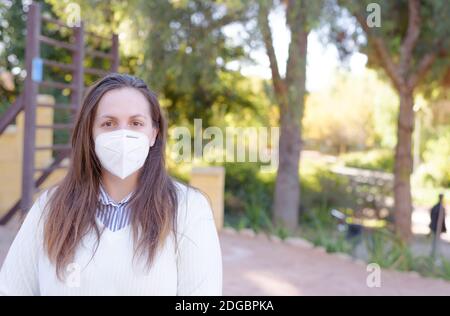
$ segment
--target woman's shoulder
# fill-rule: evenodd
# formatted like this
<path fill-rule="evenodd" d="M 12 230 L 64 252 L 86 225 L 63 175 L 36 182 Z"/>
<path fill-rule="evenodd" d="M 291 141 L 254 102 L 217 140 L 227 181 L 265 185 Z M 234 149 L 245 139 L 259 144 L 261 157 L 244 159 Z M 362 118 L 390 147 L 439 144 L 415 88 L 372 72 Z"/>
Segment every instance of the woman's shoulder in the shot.
<path fill-rule="evenodd" d="M 36 199 L 33 205 L 33 208 L 41 214 L 48 210 L 49 201 L 55 192 L 57 188 L 57 186 L 56 185 L 49 188 L 42 190 L 41 192 Z"/>
<path fill-rule="evenodd" d="M 189 221 L 197 219 L 213 219 L 213 215 L 210 202 L 208 196 L 203 192 L 199 189 L 195 187 L 178 180 L 174 180 L 174 183 L 177 189 L 178 199 L 178 216 L 183 220 L 189 220 Z"/>
<path fill-rule="evenodd" d="M 20 222 L 20 227 L 19 231 L 16 236 L 22 236 L 17 240 L 23 240 L 28 243 L 30 239 L 35 240 L 42 240 L 43 236 L 43 231 L 45 219 L 48 213 L 48 209 L 47 205 L 50 198 L 54 191 L 51 189 L 45 189 L 40 192 L 35 197 L 34 201 L 31 207 L 26 212 L 25 216 L 21 217 Z"/>

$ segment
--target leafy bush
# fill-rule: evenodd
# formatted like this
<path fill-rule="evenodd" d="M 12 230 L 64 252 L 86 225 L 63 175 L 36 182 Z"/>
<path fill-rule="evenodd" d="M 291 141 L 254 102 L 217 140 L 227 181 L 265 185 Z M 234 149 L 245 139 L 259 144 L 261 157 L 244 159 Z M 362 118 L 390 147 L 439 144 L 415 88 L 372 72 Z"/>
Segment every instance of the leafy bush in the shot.
<path fill-rule="evenodd" d="M 364 239 L 365 245 L 369 255 L 368 262 L 374 262 L 378 264 L 383 268 L 391 268 L 405 271 L 412 270 L 412 265 L 414 260 L 412 253 L 406 243 L 403 242 L 399 236 L 387 229 L 380 229 L 367 234 Z"/>
<path fill-rule="evenodd" d="M 436 137 L 429 140 L 426 144 L 426 149 L 424 153 L 424 162 L 419 171 L 424 182 L 431 182 L 433 185 L 446 187 L 450 187 L 450 128 L 446 128 Z"/>
<path fill-rule="evenodd" d="M 260 171 L 259 164 L 255 163 L 225 163 L 225 211 L 230 221 L 235 223 L 240 228 L 249 227 L 257 231 L 264 228 L 271 229 L 271 210 L 273 197 L 274 179 L 274 175 L 270 175 L 265 177 L 261 176 Z"/>
<path fill-rule="evenodd" d="M 344 161 L 345 166 L 365 169 L 382 171 L 389 172 L 393 172 L 394 166 L 394 151 L 387 149 L 374 149 L 369 151 L 359 152 L 354 152 L 342 155 L 339 157 Z"/>
<path fill-rule="evenodd" d="M 377 230 L 365 235 L 363 239 L 368 253 L 368 262 L 374 262 L 378 264 L 383 268 L 395 269 L 402 271 L 415 271 L 423 276 L 430 277 L 437 277 L 450 280 L 450 261 L 442 256 L 434 260 L 431 256 L 415 255 L 411 249 L 398 235 L 386 228 Z"/>
<path fill-rule="evenodd" d="M 226 163 L 225 188 L 225 211 L 227 223 L 238 228 L 251 227 L 256 231 L 263 229 L 278 231 L 283 228 L 274 228 L 271 221 L 272 213 L 272 205 L 275 181 L 275 173 L 261 173 L 257 163 Z M 347 178 L 333 173 L 323 166 L 313 165 L 306 165 L 301 172 L 301 188 L 300 223 L 304 221 L 311 224 L 316 218 L 322 222 L 331 222 L 330 209 L 334 208 L 354 210 L 368 205 L 365 201 L 359 198 L 349 187 Z"/>
<path fill-rule="evenodd" d="M 311 242 L 316 246 L 321 246 L 325 248 L 327 252 L 331 253 L 338 252 L 350 254 L 354 246 L 353 242 L 345 238 L 345 233 L 336 230 L 336 222 L 331 217 L 328 210 L 314 209 L 303 217 L 303 220 L 301 224 L 300 235 Z"/>
<path fill-rule="evenodd" d="M 354 209 L 358 208 L 360 202 L 349 186 L 349 180 L 345 177 L 332 172 L 324 166 L 308 166 L 308 168 L 304 168 L 301 173 L 301 214 L 308 217 L 308 213 L 313 216 L 321 218 L 322 220 L 331 219 L 329 212 L 331 208 L 349 209 Z"/>

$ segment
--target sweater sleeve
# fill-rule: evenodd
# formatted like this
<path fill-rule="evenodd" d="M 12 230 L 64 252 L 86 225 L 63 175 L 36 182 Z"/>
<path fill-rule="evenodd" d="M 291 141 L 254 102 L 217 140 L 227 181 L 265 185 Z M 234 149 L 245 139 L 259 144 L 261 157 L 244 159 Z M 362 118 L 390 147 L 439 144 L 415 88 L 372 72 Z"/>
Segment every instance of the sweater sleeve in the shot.
<path fill-rule="evenodd" d="M 9 249 L 0 271 L 0 295 L 12 295 L 16 296 L 21 295 L 39 295 L 38 268 L 38 256 L 42 243 L 41 230 L 39 227 L 39 223 L 47 192 L 46 190 L 35 202 L 27 214 L 14 240 Z"/>
<path fill-rule="evenodd" d="M 177 290 L 177 295 L 182 296 L 218 296 L 222 295 L 222 258 L 220 245 L 211 207 L 205 196 L 201 193 L 192 189 L 188 189 L 187 205 L 181 206 L 186 209 L 184 216 L 184 225 L 178 247 L 177 262 L 178 279 Z"/>

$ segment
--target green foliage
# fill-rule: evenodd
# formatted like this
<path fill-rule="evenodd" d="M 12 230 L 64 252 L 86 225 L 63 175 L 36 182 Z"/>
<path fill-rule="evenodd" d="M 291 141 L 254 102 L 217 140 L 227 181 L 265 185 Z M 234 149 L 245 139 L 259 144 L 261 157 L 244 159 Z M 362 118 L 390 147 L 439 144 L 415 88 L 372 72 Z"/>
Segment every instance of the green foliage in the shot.
<path fill-rule="evenodd" d="M 273 234 L 277 236 L 281 239 L 283 240 L 287 238 L 287 236 L 288 238 L 290 233 L 288 229 L 280 225 L 281 226 L 275 227 L 274 226 L 271 230 L 271 234 Z"/>
<path fill-rule="evenodd" d="M 257 163 L 226 163 L 225 195 L 225 212 L 231 226 L 251 227 L 256 231 L 263 229 L 267 229 L 276 233 L 284 228 L 272 226 L 271 219 L 272 198 L 275 180 L 275 174 L 261 174 Z M 357 209 L 372 205 L 354 192 L 349 190 L 348 179 L 332 172 L 323 166 L 312 164 L 303 165 L 301 173 L 301 212 L 300 223 L 314 227 L 322 224 L 329 227 L 335 224 L 329 212 L 333 208 L 337 208 L 351 214 Z"/>
<path fill-rule="evenodd" d="M 388 172 L 393 172 L 394 166 L 394 151 L 387 149 L 373 149 L 368 151 L 360 152 L 353 152 L 345 154 L 340 156 L 340 159 L 344 162 L 345 166 L 365 169 L 381 171 Z"/>
<path fill-rule="evenodd" d="M 429 140 L 426 144 L 426 149 L 424 153 L 424 163 L 420 168 L 419 172 L 424 182 L 431 182 L 433 185 L 446 187 L 450 187 L 450 127 L 440 129 L 437 136 Z"/>
<path fill-rule="evenodd" d="M 409 246 L 401 240 L 399 236 L 386 228 L 369 231 L 364 232 L 362 236 L 354 239 L 347 239 L 344 232 L 339 232 L 336 226 L 336 222 L 332 220 L 325 210 L 316 209 L 312 216 L 305 216 L 302 220 L 300 232 L 300 236 L 310 241 L 316 246 L 320 246 L 325 248 L 327 252 L 332 253 L 334 252 L 345 253 L 355 256 L 355 250 L 358 244 L 362 243 L 367 254 L 365 260 L 369 263 L 377 263 L 381 268 L 393 269 L 403 271 L 415 271 L 424 276 L 442 278 L 448 280 L 450 279 L 450 261 L 444 257 L 440 257 L 435 260 L 429 256 L 418 256 L 414 254 Z M 318 216 L 315 214 L 323 214 Z"/>
<path fill-rule="evenodd" d="M 336 229 L 336 223 L 330 215 L 329 209 L 317 209 L 313 209 L 302 217 L 300 232 L 300 235 L 311 242 L 316 246 L 320 246 L 325 248 L 327 252 L 331 253 L 338 252 L 351 254 L 354 245 L 353 241 L 347 240 L 344 232 L 338 232 Z"/>
<path fill-rule="evenodd" d="M 372 68 L 382 68 L 383 64 L 370 41 L 364 40 L 365 36 L 361 28 L 348 27 L 352 20 L 350 16 L 361 16 L 364 22 L 370 12 L 367 11 L 367 7 L 371 0 L 330 0 L 327 4 L 328 8 L 329 36 L 332 42 L 336 43 L 342 57 L 349 57 L 354 51 L 359 51 L 368 55 L 368 65 Z M 413 51 L 413 64 L 417 65 L 420 59 L 429 51 L 441 48 L 445 50 L 450 46 L 450 39 L 448 35 L 449 26 L 447 17 L 450 13 L 450 3 L 446 0 L 438 0 L 434 1 L 421 1 L 420 6 L 421 23 L 419 38 Z M 404 39 L 408 25 L 408 1 L 400 0 L 395 1 L 389 0 L 381 0 L 376 2 L 381 7 L 381 27 L 371 28 L 371 32 L 385 41 L 387 49 L 393 61 L 399 61 L 401 52 L 401 44 Z M 438 81 L 442 80 L 450 64 L 449 60 L 444 54 L 436 59 L 426 79 L 421 82 L 422 90 L 428 90 Z M 344 19 L 348 23 L 343 23 Z"/>
<path fill-rule="evenodd" d="M 229 62 L 244 58 L 246 54 L 241 45 L 233 45 L 224 33 L 224 29 L 227 25 L 241 21 L 243 18 L 240 6 L 234 7 L 227 2 L 220 2 L 193 0 L 179 2 L 178 1 L 140 1 L 138 5 L 139 11 L 147 17 L 144 21 L 142 27 L 147 29 L 143 50 L 145 51 L 143 66 L 140 70 L 140 74 L 154 89 L 162 94 L 169 118 L 173 122 L 192 122 L 194 118 L 201 118 L 208 123 L 213 116 L 213 109 L 215 104 L 220 105 L 221 110 L 226 112 L 233 111 L 237 112 L 244 107 L 252 107 L 252 103 L 240 91 L 237 87 L 241 77 L 240 73 L 229 70 L 226 66 Z"/>
<path fill-rule="evenodd" d="M 318 222 L 331 226 L 335 224 L 330 214 L 330 209 L 336 208 L 351 214 L 366 207 L 374 208 L 374 201 L 365 198 L 374 190 L 368 193 L 363 190 L 355 190 L 349 186 L 349 180 L 345 177 L 332 172 L 326 166 L 303 160 L 300 176 L 301 180 L 300 209 L 300 224 L 316 226 Z M 235 226 L 240 221 L 241 227 L 252 227 L 255 231 L 264 228 L 270 228 L 276 231 L 278 228 L 272 227 L 270 221 L 272 209 L 272 198 L 275 181 L 275 174 L 260 174 L 258 164 L 244 163 L 228 163 L 226 167 L 225 194 L 225 211 L 230 221 L 230 225 Z"/>
<path fill-rule="evenodd" d="M 301 180 L 301 213 L 311 212 L 318 209 L 327 212 L 332 208 L 356 208 L 356 198 L 352 193 L 348 191 L 348 179 L 332 172 L 326 166 L 312 165 L 303 165 L 300 172 Z"/>
<path fill-rule="evenodd" d="M 225 191 L 225 211 L 231 226 L 250 227 L 257 231 L 263 229 L 271 231 L 281 237 L 285 235 L 284 227 L 274 227 L 271 221 L 273 194 L 275 179 L 275 174 L 260 173 L 259 165 L 255 163 L 225 163 L 226 170 Z M 347 191 L 347 179 L 331 172 L 323 166 L 309 165 L 301 173 L 301 215 L 300 222 L 315 226 L 318 222 L 332 225 L 332 219 L 329 213 L 330 208 L 338 208 L 345 209 L 357 207 L 357 200 L 353 194 Z"/>
<path fill-rule="evenodd" d="M 111 48 L 112 33 L 124 33 L 124 29 L 130 22 L 130 13 L 127 8 L 131 8 L 136 1 L 132 0 L 126 2 L 115 0 L 106 1 L 88 0 L 61 1 L 57 0 L 45 0 L 46 5 L 51 7 L 51 11 L 45 13 L 55 17 L 62 21 L 67 21 L 74 12 L 68 9 L 68 4 L 78 5 L 80 9 L 81 18 L 84 23 L 84 27 L 86 31 L 84 38 L 86 47 L 105 53 L 109 53 Z M 129 53 L 128 46 L 131 40 L 123 40 L 122 35 L 119 41 L 119 50 L 120 60 L 119 71 L 135 74 L 137 65 L 137 57 Z M 90 57 L 87 53 L 84 62 L 85 67 L 109 70 L 111 67 L 111 60 L 98 57 Z M 71 57 L 67 54 L 67 50 L 62 49 L 51 48 L 54 54 L 51 59 L 68 63 L 71 63 Z M 64 40 L 67 41 L 69 35 L 63 28 L 61 30 L 48 35 L 59 40 L 62 35 Z M 98 79 L 99 75 L 85 74 L 85 85 L 88 86 Z M 46 32 L 52 24 L 48 24 L 42 29 Z M 91 32 L 102 37 L 100 38 L 92 35 Z M 70 81 L 72 77 L 68 77 L 64 80 Z M 91 9 L 95 6 L 95 10 Z"/>
<path fill-rule="evenodd" d="M 382 229 L 373 232 L 365 236 L 364 241 L 369 255 L 368 262 L 374 262 L 380 265 L 380 267 L 385 268 L 394 269 L 402 271 L 415 271 L 424 276 L 429 277 L 436 277 L 450 280 L 450 261 L 446 258 L 442 256 L 436 259 L 429 256 L 416 256 L 408 245 L 402 241 L 399 236 L 387 229 Z"/>
<path fill-rule="evenodd" d="M 22 71 L 24 67 L 25 55 L 25 14 L 23 10 L 22 1 L 0 1 L 0 74 L 5 73 L 11 74 L 15 86 L 13 90 L 7 89 L 0 78 L 0 115 L 5 111 L 14 100 L 16 96 L 20 93 L 21 89 L 19 88 L 24 79 L 24 74 Z"/>
<path fill-rule="evenodd" d="M 410 268 L 412 257 L 412 253 L 404 242 L 396 235 L 387 229 L 381 229 L 368 234 L 364 240 L 367 249 L 369 254 L 368 262 L 374 262 L 378 264 L 383 268 L 393 268 L 401 270 L 407 270 Z"/>
<path fill-rule="evenodd" d="M 274 178 L 270 177 L 265 179 L 259 176 L 259 166 L 255 163 L 225 163 L 226 176 L 225 183 L 225 213 L 229 215 L 239 218 L 239 228 L 250 227 L 256 231 L 263 229 L 272 229 L 270 217 L 271 215 L 272 195 L 274 182 Z"/>

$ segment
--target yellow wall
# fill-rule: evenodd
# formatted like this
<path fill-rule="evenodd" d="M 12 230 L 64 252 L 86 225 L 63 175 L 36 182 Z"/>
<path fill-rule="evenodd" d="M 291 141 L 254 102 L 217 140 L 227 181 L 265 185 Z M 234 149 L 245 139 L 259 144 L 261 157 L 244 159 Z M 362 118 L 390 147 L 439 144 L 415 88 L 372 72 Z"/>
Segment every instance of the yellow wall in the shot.
<path fill-rule="evenodd" d="M 22 112 L 17 116 L 15 125 L 10 125 L 0 136 L 0 173 L 2 181 L 0 181 L 0 216 L 6 213 L 18 200 L 21 194 L 22 170 L 23 137 L 24 113 Z M 36 146 L 47 146 L 53 144 L 53 129 L 38 129 L 36 132 Z M 37 116 L 36 120 L 37 124 L 48 125 L 53 124 L 53 108 L 37 107 Z M 37 151 L 35 159 L 36 168 L 45 167 L 49 165 L 52 159 L 50 150 L 44 151 Z M 64 175 L 66 171 L 63 169 L 54 172 L 44 183 L 41 187 L 46 188 L 60 180 Z M 52 96 L 46 95 L 38 95 L 38 103 L 54 104 L 54 100 Z M 39 173 L 35 173 L 35 178 L 39 177 Z"/>

